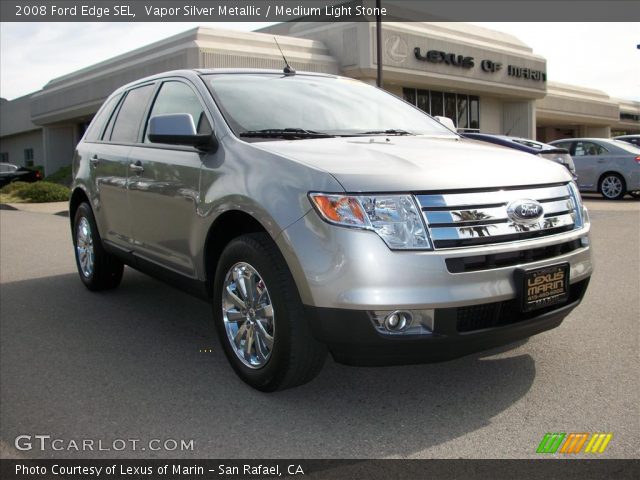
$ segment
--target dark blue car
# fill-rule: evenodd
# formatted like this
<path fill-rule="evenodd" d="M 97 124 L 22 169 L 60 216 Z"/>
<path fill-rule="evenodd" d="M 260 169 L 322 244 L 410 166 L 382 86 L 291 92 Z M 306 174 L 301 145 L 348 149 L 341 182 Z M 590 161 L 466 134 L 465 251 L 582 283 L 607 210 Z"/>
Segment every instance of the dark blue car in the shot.
<path fill-rule="evenodd" d="M 504 135 L 500 135 L 477 133 L 460 133 L 463 137 L 476 140 L 483 141 L 515 149 L 535 155 L 561 164 L 567 168 L 576 180 L 575 166 L 571 156 L 566 149 L 528 139 Z"/>

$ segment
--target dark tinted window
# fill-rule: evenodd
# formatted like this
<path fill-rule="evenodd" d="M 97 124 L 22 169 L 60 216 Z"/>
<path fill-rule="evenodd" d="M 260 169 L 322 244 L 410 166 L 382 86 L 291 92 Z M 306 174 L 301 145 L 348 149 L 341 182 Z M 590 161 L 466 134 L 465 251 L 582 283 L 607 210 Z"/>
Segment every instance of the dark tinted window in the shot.
<path fill-rule="evenodd" d="M 138 138 L 139 127 L 151 94 L 152 94 L 154 85 L 147 85 L 129 91 L 117 115 L 110 138 L 112 142 L 127 143 L 132 143 L 137 142 Z"/>
<path fill-rule="evenodd" d="M 426 112 L 429 113 L 430 108 L 429 103 L 429 91 L 427 90 L 417 90 L 417 107 Z"/>
<path fill-rule="evenodd" d="M 403 88 L 403 98 L 408 102 L 414 105 L 416 104 L 416 89 L 412 88 Z"/>
<path fill-rule="evenodd" d="M 431 94 L 431 116 L 444 116 L 444 107 L 443 94 L 442 92 L 432 91 Z"/>
<path fill-rule="evenodd" d="M 475 96 L 469 96 L 469 128 L 474 129 L 479 129 L 479 97 Z"/>
<path fill-rule="evenodd" d="M 457 122 L 456 124 L 457 128 L 468 128 L 468 97 L 465 95 L 457 95 Z"/>
<path fill-rule="evenodd" d="M 192 116 L 197 133 L 202 134 L 212 134 L 212 129 L 204 111 L 202 104 L 197 96 L 189 86 L 181 82 L 171 81 L 163 84 L 151 110 L 150 117 L 157 115 L 166 114 L 186 113 Z M 145 134 L 145 143 L 149 141 Z"/>
<path fill-rule="evenodd" d="M 121 95 L 116 95 L 107 101 L 95 116 L 90 125 L 85 136 L 85 141 L 92 142 L 101 139 L 105 128 L 105 125 L 113 112 L 114 109 L 121 97 Z"/>
<path fill-rule="evenodd" d="M 457 110 L 456 95 L 453 93 L 445 93 L 445 112 L 444 116 L 450 118 L 455 124 L 456 118 L 456 108 Z"/>

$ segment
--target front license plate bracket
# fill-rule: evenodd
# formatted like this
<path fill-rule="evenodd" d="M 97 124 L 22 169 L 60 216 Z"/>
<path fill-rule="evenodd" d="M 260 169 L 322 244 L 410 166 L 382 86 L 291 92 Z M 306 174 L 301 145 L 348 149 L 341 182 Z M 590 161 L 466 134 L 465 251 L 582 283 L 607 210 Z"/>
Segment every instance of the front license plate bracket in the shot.
<path fill-rule="evenodd" d="M 562 263 L 534 269 L 518 269 L 515 273 L 515 278 L 520 306 L 523 312 L 527 312 L 565 303 L 569 300 L 569 285 L 570 267 L 568 263 Z"/>

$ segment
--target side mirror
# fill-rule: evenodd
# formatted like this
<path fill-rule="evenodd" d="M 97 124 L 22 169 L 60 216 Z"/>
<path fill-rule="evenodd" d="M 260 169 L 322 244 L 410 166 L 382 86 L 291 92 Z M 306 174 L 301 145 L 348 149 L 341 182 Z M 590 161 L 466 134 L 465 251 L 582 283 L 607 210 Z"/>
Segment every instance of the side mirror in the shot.
<path fill-rule="evenodd" d="M 448 128 L 454 132 L 458 131 L 457 130 L 454 123 L 452 119 L 447 117 L 441 116 L 435 116 L 434 118 L 443 125 Z"/>
<path fill-rule="evenodd" d="M 213 134 L 198 134 L 191 114 L 181 113 L 179 114 L 167 114 L 157 115 L 150 118 L 148 128 L 148 137 L 150 142 L 174 145 L 185 145 L 192 146 L 205 151 L 215 151 L 218 147 L 218 142 Z"/>

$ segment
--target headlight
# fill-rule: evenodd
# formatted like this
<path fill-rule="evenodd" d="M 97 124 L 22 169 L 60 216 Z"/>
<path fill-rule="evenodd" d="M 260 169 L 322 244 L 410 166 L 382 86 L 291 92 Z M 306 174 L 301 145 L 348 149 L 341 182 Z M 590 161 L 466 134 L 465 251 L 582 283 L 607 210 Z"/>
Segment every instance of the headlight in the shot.
<path fill-rule="evenodd" d="M 578 186 L 574 181 L 568 183 L 571 194 L 571 196 L 576 207 L 575 210 L 576 213 L 575 224 L 577 228 L 581 228 L 587 224 L 589 224 L 589 219 L 588 212 L 582 201 Z"/>
<path fill-rule="evenodd" d="M 348 227 L 373 230 L 381 237 L 390 248 L 403 250 L 414 249 L 430 249 L 431 245 L 426 232 L 426 228 L 419 209 L 411 195 L 363 195 L 353 196 L 317 193 L 311 193 L 309 196 L 314 207 L 325 220 L 333 224 Z"/>

